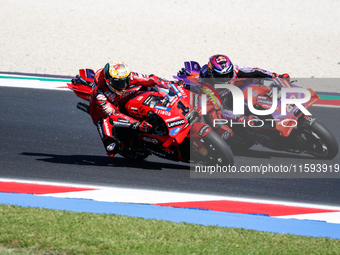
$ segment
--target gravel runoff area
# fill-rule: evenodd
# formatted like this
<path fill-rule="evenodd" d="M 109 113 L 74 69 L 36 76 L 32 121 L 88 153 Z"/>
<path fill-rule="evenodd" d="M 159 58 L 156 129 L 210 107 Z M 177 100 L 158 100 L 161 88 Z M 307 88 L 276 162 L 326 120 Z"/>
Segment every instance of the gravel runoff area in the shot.
<path fill-rule="evenodd" d="M 173 0 L 169 1 L 135 0 L 126 1 L 112 0 L 91 1 L 87 0 L 0 0 L 0 71 L 62 75 L 76 75 L 79 68 L 88 68 L 97 69 L 103 67 L 106 62 L 113 60 L 126 62 L 133 71 L 149 74 L 153 73 L 170 80 L 187 60 L 195 60 L 203 65 L 212 54 L 220 53 L 228 55 L 235 64 L 262 68 L 279 73 L 289 73 L 291 77 L 304 78 L 340 78 L 340 0 L 303 0 L 299 1 L 291 0 L 274 1 L 270 0 L 217 0 L 213 1 L 199 0 Z M 329 91 L 340 92 L 340 82 L 317 82 L 312 88 L 318 91 Z"/>

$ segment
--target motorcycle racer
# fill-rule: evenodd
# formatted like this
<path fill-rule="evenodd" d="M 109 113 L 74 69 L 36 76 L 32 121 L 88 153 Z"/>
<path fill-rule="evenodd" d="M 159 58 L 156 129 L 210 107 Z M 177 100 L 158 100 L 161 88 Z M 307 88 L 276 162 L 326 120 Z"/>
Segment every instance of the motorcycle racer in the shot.
<path fill-rule="evenodd" d="M 113 157 L 123 146 L 122 142 L 117 137 L 115 127 L 123 127 L 141 131 L 142 132 L 147 132 L 152 126 L 145 121 L 141 122 L 121 112 L 120 107 L 126 103 L 132 95 L 125 94 L 126 90 L 134 85 L 140 85 L 146 87 L 152 87 L 156 85 L 167 88 L 169 83 L 169 82 L 154 75 L 146 75 L 135 72 L 131 72 L 128 66 L 123 62 L 116 62 L 112 61 L 107 63 L 104 67 L 100 69 L 95 73 L 94 84 L 91 94 L 90 107 L 90 112 L 93 122 L 96 126 L 101 138 L 108 156 Z"/>
<path fill-rule="evenodd" d="M 208 84 L 214 88 L 217 83 L 221 84 L 226 83 L 237 86 L 241 86 L 247 82 L 250 82 L 258 84 L 262 84 L 263 79 L 278 77 L 290 80 L 290 76 L 287 73 L 280 75 L 274 72 L 270 72 L 256 67 L 254 68 L 234 65 L 227 55 L 217 54 L 210 57 L 208 63 L 202 67 L 199 73 L 199 83 L 201 88 L 204 87 L 204 84 Z M 223 118 L 246 124 L 250 121 L 258 119 L 253 115 L 234 115 L 232 109 L 232 97 L 228 89 L 216 89 L 217 92 L 222 101 L 222 107 L 214 111 L 210 111 L 207 115 L 211 122 L 215 119 L 219 119 Z M 226 125 L 220 125 L 215 127 L 215 129 L 220 135 L 223 131 L 223 138 L 226 140 L 234 136 L 234 132 Z M 235 128 L 242 132 L 239 128 Z M 186 70 L 181 70 L 180 73 L 184 71 Z"/>
<path fill-rule="evenodd" d="M 267 78 L 272 78 L 277 77 L 287 79 L 289 82 L 290 76 L 286 73 L 279 75 L 277 73 L 268 71 L 255 67 L 255 68 L 233 65 L 230 59 L 225 55 L 218 54 L 210 57 L 208 64 L 203 66 L 200 72 L 200 84 L 205 82 L 209 82 L 213 87 L 215 83 L 229 83 L 236 86 L 241 86 L 247 82 L 262 84 L 262 79 Z M 237 120 L 246 118 L 250 119 L 249 117 L 239 116 L 232 115 L 232 111 L 227 110 L 232 108 L 232 99 L 228 90 L 224 89 L 220 89 L 218 92 L 223 102 L 223 105 L 225 108 L 222 114 L 222 117 Z"/>
<path fill-rule="evenodd" d="M 285 73 L 286 74 L 278 75 L 277 73 L 271 72 L 255 67 L 255 68 L 233 65 L 230 59 L 225 55 L 218 54 L 210 57 L 208 64 L 204 65 L 201 69 L 199 76 L 200 76 L 200 83 L 208 82 L 213 84 L 218 83 L 229 83 L 236 86 L 240 86 L 251 79 L 253 83 L 258 83 L 264 78 L 272 78 L 277 77 L 284 78 L 289 80 L 290 78 L 289 74 Z"/>

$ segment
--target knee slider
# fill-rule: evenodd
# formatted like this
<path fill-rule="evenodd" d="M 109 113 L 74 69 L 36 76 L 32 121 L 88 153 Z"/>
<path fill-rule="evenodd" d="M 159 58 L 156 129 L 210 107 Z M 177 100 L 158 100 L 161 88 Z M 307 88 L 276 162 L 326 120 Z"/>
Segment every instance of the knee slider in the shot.
<path fill-rule="evenodd" d="M 108 154 L 113 155 L 117 153 L 118 153 L 118 150 L 119 152 L 121 146 L 119 141 L 116 139 L 109 137 L 111 138 L 106 139 L 104 142 L 105 150 L 106 150 Z"/>

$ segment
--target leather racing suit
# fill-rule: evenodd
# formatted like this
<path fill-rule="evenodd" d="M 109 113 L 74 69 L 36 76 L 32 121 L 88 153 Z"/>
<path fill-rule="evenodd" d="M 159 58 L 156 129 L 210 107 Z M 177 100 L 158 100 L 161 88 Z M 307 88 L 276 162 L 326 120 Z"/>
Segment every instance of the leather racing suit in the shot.
<path fill-rule="evenodd" d="M 256 67 L 254 68 L 234 65 L 234 75 L 230 83 L 232 85 L 241 86 L 247 82 L 253 82 L 251 83 L 261 84 L 261 80 L 265 78 L 271 78 L 279 76 L 277 73 L 267 71 Z M 216 89 L 217 92 L 222 100 L 223 108 L 218 110 L 209 112 L 207 116 L 212 124 L 214 119 L 226 119 L 245 123 L 249 120 L 256 117 L 252 115 L 246 116 L 234 115 L 232 109 L 232 97 L 230 92 L 226 89 Z M 199 82 L 201 87 L 205 82 L 214 87 L 215 84 L 212 78 L 208 72 L 208 65 L 204 65 L 201 69 L 199 75 Z M 226 140 L 234 136 L 234 132 L 229 126 L 225 125 L 216 125 L 215 130 L 224 140 Z M 284 74 L 283 77 L 285 78 L 289 78 L 289 74 Z M 236 129 L 239 130 L 238 126 Z"/>
<path fill-rule="evenodd" d="M 148 123 L 144 122 L 141 123 L 137 120 L 121 112 L 120 107 L 125 105 L 125 104 L 137 90 L 136 91 L 128 92 L 122 95 L 117 94 L 108 89 L 106 85 L 104 68 L 101 68 L 95 73 L 94 84 L 91 94 L 90 107 L 90 112 L 93 122 L 96 126 L 101 138 L 108 156 L 113 156 L 123 147 L 122 143 L 118 138 L 116 132 L 116 127 L 133 128 L 140 127 L 142 131 L 142 124 L 147 128 Z M 148 75 L 131 72 L 130 79 L 130 88 L 134 85 L 140 85 L 146 87 L 151 87 L 157 85 L 160 87 L 168 88 L 169 81 L 165 80 L 154 75 Z"/>

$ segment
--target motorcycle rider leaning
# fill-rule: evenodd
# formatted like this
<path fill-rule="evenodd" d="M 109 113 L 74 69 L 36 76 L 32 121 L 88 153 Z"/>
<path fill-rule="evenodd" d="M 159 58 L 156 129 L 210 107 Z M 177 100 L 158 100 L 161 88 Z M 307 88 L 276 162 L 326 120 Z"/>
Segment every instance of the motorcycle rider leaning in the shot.
<path fill-rule="evenodd" d="M 227 55 L 217 54 L 210 57 L 208 63 L 201 68 L 199 75 L 199 83 L 201 87 L 206 83 L 210 84 L 213 88 L 216 83 L 228 83 L 237 86 L 241 86 L 247 82 L 262 84 L 262 79 L 278 77 L 290 80 L 289 74 L 285 73 L 281 75 L 258 68 L 257 67 L 253 68 L 235 65 L 231 61 Z M 228 89 L 216 89 L 222 101 L 223 109 L 210 113 L 209 118 L 210 120 L 224 118 L 238 122 L 249 123 L 247 122 L 253 119 L 257 120 L 257 117 L 252 115 L 245 116 L 243 115 L 233 115 L 232 106 L 232 96 Z M 229 128 L 224 127 L 225 131 L 220 130 L 222 127 L 217 127 L 216 131 L 219 133 L 224 132 L 224 135 L 225 140 L 233 136 L 233 132 L 229 129 L 230 132 L 225 132 Z"/>
<path fill-rule="evenodd" d="M 124 114 L 119 110 L 120 106 L 124 106 L 130 97 L 126 95 L 124 96 L 126 90 L 133 85 L 139 85 L 147 87 L 157 86 L 168 88 L 169 82 L 154 75 L 148 75 L 131 72 L 128 66 L 123 62 L 115 62 L 111 61 L 95 73 L 94 84 L 91 95 L 90 106 L 90 114 L 95 125 L 96 125 L 101 138 L 108 156 L 113 157 L 123 146 L 122 142 L 118 139 L 115 127 L 123 127 L 146 132 L 152 127 L 148 122 L 144 121 L 141 122 L 131 117 Z"/>

